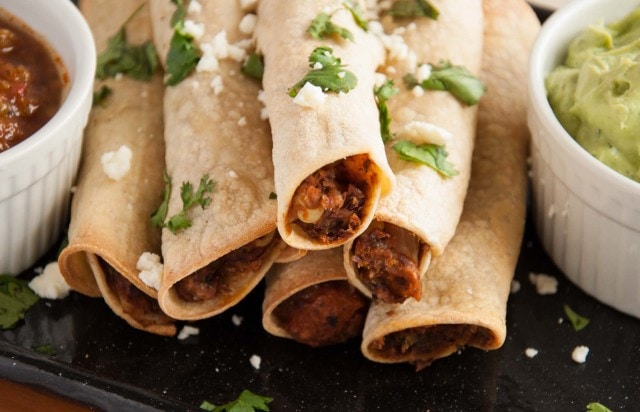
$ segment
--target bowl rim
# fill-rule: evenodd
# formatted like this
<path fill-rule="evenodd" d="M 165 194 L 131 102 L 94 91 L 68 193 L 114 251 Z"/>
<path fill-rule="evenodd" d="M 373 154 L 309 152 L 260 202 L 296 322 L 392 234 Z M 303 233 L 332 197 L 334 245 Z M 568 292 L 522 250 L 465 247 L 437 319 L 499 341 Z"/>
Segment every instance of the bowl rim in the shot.
<path fill-rule="evenodd" d="M 558 37 L 558 31 L 562 32 L 571 22 L 576 20 L 576 16 L 595 7 L 610 7 L 609 1 L 597 0 L 580 0 L 572 1 L 555 12 L 544 22 L 532 48 L 530 56 L 528 71 L 528 83 L 530 106 L 537 116 L 545 122 L 550 131 L 550 138 L 566 152 L 570 154 L 585 167 L 593 168 L 593 172 L 605 178 L 618 187 L 628 192 L 637 192 L 640 196 L 640 183 L 627 177 L 606 165 L 594 157 L 571 136 L 564 128 L 555 115 L 548 101 L 545 84 L 545 78 L 548 73 L 545 67 L 551 57 L 548 51 Z M 567 31 L 564 35 L 568 40 L 562 42 L 561 48 L 566 50 L 568 44 L 580 31 L 585 29 L 589 24 L 596 23 L 597 19 L 593 21 L 584 23 L 580 18 L 581 28 L 577 32 Z M 633 9 L 632 4 L 636 8 L 640 7 L 640 0 L 629 0 L 624 4 L 629 7 L 621 8 L 619 12 L 621 18 Z"/>
<path fill-rule="evenodd" d="M 54 116 L 38 130 L 20 143 L 0 153 L 0 171 L 9 170 L 14 165 L 49 143 L 48 135 L 65 133 L 62 129 L 66 128 L 70 119 L 78 113 L 86 117 L 84 111 L 89 112 L 90 107 L 85 107 L 92 97 L 97 55 L 92 33 L 86 21 L 74 3 L 68 0 L 45 0 L 47 7 L 59 9 L 66 19 L 62 25 L 73 28 L 74 35 L 70 37 L 72 41 L 72 48 L 79 61 L 74 63 L 75 72 L 71 76 L 71 62 L 62 60 L 65 68 L 70 78 L 70 86 L 68 92 Z M 31 25 L 15 12 L 8 11 L 32 29 L 36 34 L 41 35 L 37 27 Z M 48 46 L 54 54 L 61 57 L 55 46 L 49 43 Z M 25 2 L 25 7 L 32 7 L 35 5 Z M 0 4 L 0 9 L 4 5 Z"/>

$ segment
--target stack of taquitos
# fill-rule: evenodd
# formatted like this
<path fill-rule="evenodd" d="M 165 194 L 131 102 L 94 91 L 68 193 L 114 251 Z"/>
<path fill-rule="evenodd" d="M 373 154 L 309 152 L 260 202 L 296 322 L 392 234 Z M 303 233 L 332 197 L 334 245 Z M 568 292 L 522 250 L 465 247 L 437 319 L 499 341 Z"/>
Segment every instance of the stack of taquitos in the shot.
<path fill-rule="evenodd" d="M 394 179 L 384 152 L 373 94 L 375 68 L 383 61 L 383 50 L 377 39 L 358 26 L 342 0 L 263 0 L 259 2 L 256 35 L 259 49 L 264 55 L 265 70 L 263 80 L 265 102 L 273 134 L 273 160 L 275 167 L 275 185 L 277 197 L 277 219 L 279 233 L 288 244 L 298 249 L 326 249 L 340 245 L 365 230 L 372 218 L 380 196 L 386 194 L 392 186 Z M 288 91 L 311 70 L 323 69 L 323 64 L 309 64 L 309 57 L 317 47 L 329 47 L 358 81 L 354 89 L 337 93 L 320 90 L 318 98 L 325 101 L 312 107 L 297 105 Z M 307 32 L 312 22 L 322 11 L 331 16 L 332 22 L 348 30 L 353 35 L 353 40 L 331 38 L 316 40 Z"/>
<path fill-rule="evenodd" d="M 126 76 L 116 79 L 96 80 L 96 91 L 105 86 L 111 88 L 111 95 L 101 104 L 93 108 L 85 134 L 82 164 L 72 205 L 68 244 L 59 257 L 60 269 L 67 282 L 73 289 L 90 296 L 102 296 L 115 313 L 122 317 L 133 327 L 161 335 L 173 335 L 176 331 L 173 320 L 161 312 L 156 299 L 157 291 L 143 282 L 139 277 L 137 262 L 144 252 L 160 255 L 160 231 L 150 225 L 149 218 L 156 207 L 163 188 L 164 153 L 162 112 L 158 102 L 162 99 L 163 87 L 161 74 L 157 73 L 148 81 L 139 81 Z M 98 50 L 104 50 L 110 37 L 115 35 L 125 22 L 128 41 L 137 45 L 152 38 L 148 6 L 145 1 L 117 0 L 88 0 L 80 2 L 80 7 L 92 29 Z M 123 145 L 127 146 L 132 154 L 130 169 L 119 181 L 109 179 L 101 164 L 101 155 L 118 150 Z"/>
<path fill-rule="evenodd" d="M 391 123 L 391 132 L 401 140 L 410 130 L 424 130 L 413 138 L 415 144 L 433 143 L 433 137 L 420 135 L 443 133 L 451 135 L 444 148 L 448 153 L 447 159 L 459 173 L 454 176 L 445 176 L 428 166 L 401 159 L 392 146 L 399 140 L 393 139 L 387 143 L 387 157 L 396 176 L 396 186 L 387 196 L 382 198 L 375 212 L 374 221 L 366 232 L 344 246 L 344 262 L 350 281 L 368 296 L 390 303 L 399 303 L 408 298 L 421 299 L 421 280 L 427 270 L 431 257 L 441 255 L 455 231 L 462 209 L 468 185 L 476 125 L 477 106 L 465 104 L 449 91 L 422 91 L 418 85 L 415 90 L 404 84 L 403 77 L 415 74 L 417 64 L 436 65 L 443 61 L 463 67 L 476 76 L 481 72 L 483 16 L 481 0 L 448 1 L 432 0 L 431 4 L 440 11 L 436 21 L 425 16 L 410 18 L 382 18 L 386 31 L 397 39 L 402 39 L 409 50 L 402 60 L 392 54 L 386 63 L 388 76 L 400 91 L 387 102 Z"/>
<path fill-rule="evenodd" d="M 176 186 L 183 182 L 191 182 L 194 186 L 206 175 L 216 184 L 209 206 L 189 209 L 186 214 L 192 226 L 173 233 L 167 229 L 163 229 L 162 248 L 164 260 L 164 278 L 159 294 L 160 305 L 167 314 L 178 319 L 193 320 L 213 316 L 236 304 L 257 285 L 285 245 L 275 233 L 276 201 L 271 198 L 274 191 L 270 128 L 267 121 L 261 118 L 262 105 L 258 100 L 260 84 L 241 73 L 241 63 L 251 41 L 249 34 L 241 32 L 239 26 L 245 14 L 238 1 L 208 1 L 204 2 L 190 2 L 185 19 L 191 27 L 201 28 L 202 33 L 193 42 L 204 53 L 197 68 L 177 85 L 166 87 L 164 102 L 166 158 L 167 171 L 174 184 L 169 202 L 168 217 L 178 213 L 182 206 L 180 191 Z M 174 31 L 171 21 L 176 6 L 169 0 L 151 0 L 155 41 L 160 55 L 165 59 Z"/>
<path fill-rule="evenodd" d="M 465 346 L 492 349 L 500 347 L 504 341 L 506 333 L 505 318 L 506 304 L 523 234 L 525 213 L 526 164 L 529 136 L 526 124 L 526 70 L 528 53 L 539 26 L 536 16 L 524 1 L 502 0 L 485 0 L 483 6 L 485 16 L 484 79 L 488 91 L 480 103 L 477 140 L 473 158 L 471 179 L 462 216 L 455 235 L 442 256 L 434 260 L 423 281 L 423 298 L 419 301 L 408 300 L 402 304 L 373 303 L 368 314 L 361 348 L 366 358 L 381 362 L 410 362 L 422 367 Z"/>

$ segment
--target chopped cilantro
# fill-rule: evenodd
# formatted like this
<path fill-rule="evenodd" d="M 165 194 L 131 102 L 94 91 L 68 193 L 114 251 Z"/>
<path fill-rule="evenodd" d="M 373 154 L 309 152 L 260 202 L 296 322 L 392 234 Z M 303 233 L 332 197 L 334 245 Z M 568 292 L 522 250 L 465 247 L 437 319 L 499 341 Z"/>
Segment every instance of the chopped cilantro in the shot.
<path fill-rule="evenodd" d="M 101 88 L 93 93 L 93 103 L 92 101 L 93 106 L 100 105 L 104 102 L 106 98 L 112 94 L 112 89 L 105 85 L 102 85 Z"/>
<path fill-rule="evenodd" d="M 382 139 L 384 143 L 388 142 L 392 137 L 390 129 L 391 118 L 386 103 L 388 99 L 398 93 L 398 89 L 394 87 L 394 82 L 391 80 L 387 80 L 383 85 L 374 88 L 374 93 L 379 111 L 379 119 Z"/>
<path fill-rule="evenodd" d="M 426 90 L 445 90 L 450 92 L 457 98 L 467 105 L 476 105 L 486 90 L 484 83 L 465 68 L 461 66 L 455 66 L 448 62 L 441 62 L 440 66 L 432 65 L 431 75 L 426 79 L 419 83 L 413 74 L 409 74 L 404 77 L 404 81 L 407 87 L 411 89 L 418 85 Z"/>
<path fill-rule="evenodd" d="M 32 349 L 39 353 L 50 356 L 55 356 L 56 354 L 55 349 L 54 349 L 52 344 L 50 343 L 46 343 L 48 344 L 36 345 L 38 346 L 33 346 Z"/>
<path fill-rule="evenodd" d="M 198 186 L 194 194 L 193 185 L 189 182 L 183 182 L 181 189 L 181 196 L 183 207 L 181 211 L 174 215 L 165 222 L 167 216 L 169 199 L 172 188 L 172 183 L 165 171 L 165 188 L 163 196 L 163 200 L 161 204 L 151 217 L 151 223 L 157 227 L 165 227 L 175 234 L 178 230 L 187 228 L 191 226 L 191 222 L 186 215 L 186 211 L 196 205 L 200 205 L 203 209 L 211 203 L 211 199 L 205 195 L 211 193 L 215 190 L 215 182 L 210 179 L 208 175 L 203 175 Z"/>
<path fill-rule="evenodd" d="M 331 15 L 321 11 L 312 21 L 310 26 L 307 31 L 314 39 L 324 39 L 333 36 L 337 36 L 349 40 L 353 42 L 354 40 L 353 34 L 347 29 L 332 22 L 331 21 Z"/>
<path fill-rule="evenodd" d="M 356 1 L 352 0 L 347 0 L 343 2 L 344 7 L 350 12 L 353 18 L 357 25 L 365 31 L 368 31 L 368 22 L 366 16 L 365 18 L 365 13 L 361 6 Z"/>
<path fill-rule="evenodd" d="M 612 412 L 609 408 L 597 402 L 592 402 L 587 405 L 587 412 Z"/>
<path fill-rule="evenodd" d="M 107 48 L 97 56 L 96 78 L 103 79 L 110 77 L 114 77 L 119 74 L 123 74 L 138 80 L 149 80 L 156 70 L 158 65 L 158 57 L 154 45 L 149 41 L 135 47 L 128 43 L 126 33 L 124 24 L 113 37 L 109 38 Z"/>
<path fill-rule="evenodd" d="M 437 21 L 439 14 L 439 10 L 428 1 L 424 0 L 399 0 L 394 2 L 391 8 L 386 12 L 390 15 L 396 17 L 427 17 Z"/>
<path fill-rule="evenodd" d="M 356 75 L 345 69 L 341 62 L 341 59 L 334 56 L 332 48 L 324 45 L 313 50 L 309 57 L 309 65 L 312 69 L 298 82 L 293 87 L 289 89 L 288 93 L 291 97 L 295 97 L 303 86 L 308 82 L 320 88 L 324 91 L 339 92 L 348 92 L 356 87 L 357 81 Z M 320 68 L 315 68 L 317 64 Z"/>
<path fill-rule="evenodd" d="M 249 77 L 257 79 L 261 81 L 263 76 L 264 70 L 264 65 L 262 56 L 256 53 L 253 53 L 248 56 L 242 67 L 242 73 Z"/>
<path fill-rule="evenodd" d="M 590 320 L 576 313 L 569 305 L 565 304 L 564 307 L 564 311 L 567 317 L 571 323 L 575 331 L 579 331 L 586 327 L 589 324 Z"/>
<path fill-rule="evenodd" d="M 277 199 L 277 194 L 273 192 L 270 192 L 269 197 L 270 201 L 271 200 Z"/>
<path fill-rule="evenodd" d="M 0 275 L 0 329 L 8 329 L 12 328 L 17 324 L 19 320 L 24 318 L 26 311 L 39 300 L 38 296 L 29 288 L 27 282 L 8 275 Z"/>
<path fill-rule="evenodd" d="M 219 406 L 214 405 L 207 401 L 203 401 L 199 408 L 207 411 L 218 412 L 244 412 L 263 411 L 268 412 L 269 410 L 268 404 L 273 400 L 272 398 L 255 394 L 248 390 L 244 390 L 238 397 L 237 399 L 226 404 Z"/>
<path fill-rule="evenodd" d="M 177 7 L 171 19 L 171 23 L 174 30 L 170 43 L 170 45 L 166 60 L 166 71 L 165 84 L 170 85 L 175 85 L 181 82 L 196 66 L 200 59 L 200 51 L 194 43 L 193 37 L 184 31 L 184 19 L 186 15 L 186 10 L 183 0 L 171 0 Z"/>
<path fill-rule="evenodd" d="M 423 164 L 430 167 L 446 177 L 452 177 L 459 174 L 452 164 L 446 160 L 448 154 L 442 145 L 426 144 L 417 145 L 409 141 L 398 141 L 393 147 L 400 157 L 405 160 Z"/>

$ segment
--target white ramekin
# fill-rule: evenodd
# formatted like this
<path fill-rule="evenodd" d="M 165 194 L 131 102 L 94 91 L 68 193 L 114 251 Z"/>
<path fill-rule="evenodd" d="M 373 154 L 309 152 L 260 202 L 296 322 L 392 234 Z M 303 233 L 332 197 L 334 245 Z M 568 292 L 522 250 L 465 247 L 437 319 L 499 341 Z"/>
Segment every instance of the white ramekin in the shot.
<path fill-rule="evenodd" d="M 59 110 L 47 124 L 26 140 L 0 154 L 0 273 L 16 275 L 30 266 L 60 238 L 62 230 L 66 228 L 71 187 L 77 171 L 81 151 L 83 130 L 86 124 L 92 101 L 92 91 L 96 60 L 95 48 L 91 32 L 83 17 L 70 0 L 0 0 L 0 7 L 18 18 L 46 40 L 54 51 L 62 60 L 70 79 L 68 92 Z"/>
<path fill-rule="evenodd" d="M 563 128 L 555 116 L 547 100 L 544 82 L 546 75 L 564 59 L 568 43 L 582 30 L 601 19 L 607 22 L 618 20 L 640 4 L 640 0 L 577 0 L 561 8 L 545 22 L 532 50 L 529 69 L 529 126 L 532 133 L 532 180 L 535 222 L 538 234 L 547 252 L 567 277 L 589 294 L 620 311 L 640 317 L 640 184 L 616 172 L 598 161 L 579 145 Z"/>

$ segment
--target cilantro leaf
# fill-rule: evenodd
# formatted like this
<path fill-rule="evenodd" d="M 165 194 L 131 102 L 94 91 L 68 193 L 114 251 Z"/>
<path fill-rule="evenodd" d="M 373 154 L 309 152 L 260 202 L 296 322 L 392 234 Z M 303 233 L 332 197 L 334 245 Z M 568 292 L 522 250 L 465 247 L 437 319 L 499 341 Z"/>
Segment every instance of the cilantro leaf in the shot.
<path fill-rule="evenodd" d="M 263 411 L 268 412 L 269 410 L 268 404 L 273 400 L 272 398 L 255 394 L 248 390 L 243 390 L 237 399 L 226 404 L 219 406 L 214 405 L 207 401 L 204 401 L 200 406 L 201 409 L 214 412 L 244 412 Z"/>
<path fill-rule="evenodd" d="M 597 402 L 592 402 L 587 405 L 587 411 L 590 412 L 612 412 L 609 408 Z"/>
<path fill-rule="evenodd" d="M 101 88 L 93 93 L 93 99 L 92 104 L 93 106 L 100 105 L 104 102 L 106 98 L 112 94 L 112 89 L 105 85 L 102 85 Z"/>
<path fill-rule="evenodd" d="M 138 46 L 134 46 L 128 43 L 125 28 L 123 25 L 115 35 L 110 38 L 106 49 L 97 56 L 96 78 L 103 79 L 110 77 L 114 77 L 120 73 L 138 80 L 149 80 L 156 70 L 158 65 L 158 58 L 155 48 L 152 43 L 148 41 Z"/>
<path fill-rule="evenodd" d="M 394 2 L 391 8 L 386 12 L 393 17 L 427 17 L 437 21 L 439 14 L 439 10 L 428 1 L 424 0 L 399 0 Z"/>
<path fill-rule="evenodd" d="M 413 74 L 408 74 L 403 79 L 407 87 L 411 89 L 417 85 L 426 90 L 443 90 L 448 91 L 461 101 L 467 105 L 476 105 L 486 90 L 484 83 L 465 68 L 461 66 L 454 66 L 449 62 L 441 62 L 441 66 L 432 66 L 431 76 L 419 83 Z"/>
<path fill-rule="evenodd" d="M 198 187 L 194 194 L 193 185 L 189 182 L 183 182 L 181 189 L 181 198 L 183 205 L 182 210 L 173 216 L 167 221 L 168 207 L 172 189 L 172 183 L 171 179 L 165 171 L 164 175 L 165 187 L 163 194 L 163 200 L 161 204 L 151 216 L 151 221 L 152 225 L 161 228 L 165 227 L 175 234 L 178 230 L 187 228 L 191 226 L 191 222 L 186 215 L 187 210 L 199 204 L 203 209 L 211 203 L 211 199 L 206 196 L 207 193 L 212 193 L 215 188 L 215 182 L 210 179 L 208 175 L 202 176 Z"/>
<path fill-rule="evenodd" d="M 162 228 L 164 225 L 168 211 L 168 206 L 171 193 L 172 189 L 172 182 L 169 176 L 165 170 L 163 177 L 165 184 L 165 188 L 163 192 L 163 200 L 159 207 L 155 210 L 151 217 L 151 224 L 156 227 Z"/>
<path fill-rule="evenodd" d="M 256 53 L 253 53 L 248 56 L 242 67 L 242 73 L 249 77 L 257 79 L 261 81 L 263 76 L 264 70 L 264 65 L 262 56 Z"/>
<path fill-rule="evenodd" d="M 324 39 L 333 36 L 338 36 L 353 42 L 354 40 L 353 34 L 347 29 L 331 22 L 331 15 L 321 11 L 312 21 L 310 26 L 307 31 L 314 39 Z"/>
<path fill-rule="evenodd" d="M 39 353 L 50 356 L 55 356 L 56 352 L 51 343 L 46 343 L 48 344 L 36 345 L 38 346 L 33 346 L 32 349 Z"/>
<path fill-rule="evenodd" d="M 394 87 L 394 82 L 391 80 L 387 80 L 383 85 L 374 88 L 374 93 L 379 112 L 379 119 L 382 139 L 384 143 L 388 142 L 392 137 L 390 130 L 391 117 L 388 110 L 386 103 L 388 99 L 394 96 L 398 93 L 398 89 Z"/>
<path fill-rule="evenodd" d="M 399 141 L 392 147 L 402 159 L 426 165 L 430 167 L 446 177 L 452 177 L 459 174 L 452 164 L 446 160 L 448 154 L 442 145 L 426 144 L 417 145 L 409 141 Z"/>
<path fill-rule="evenodd" d="M 352 0 L 347 0 L 343 2 L 344 7 L 350 12 L 353 18 L 357 25 L 365 31 L 368 31 L 368 21 L 366 17 L 365 18 L 365 13 L 361 6 L 356 1 Z"/>
<path fill-rule="evenodd" d="M 270 191 L 268 199 L 273 200 L 277 199 L 277 194 L 273 192 L 271 192 Z"/>
<path fill-rule="evenodd" d="M 26 311 L 40 299 L 28 286 L 27 282 L 8 275 L 0 275 L 0 329 L 8 329 L 12 328 L 17 324 L 19 320 L 24 318 Z"/>
<path fill-rule="evenodd" d="M 171 0 L 177 7 L 171 18 L 171 24 L 174 29 L 166 59 L 166 71 L 165 84 L 170 85 L 176 85 L 186 78 L 189 73 L 195 68 L 200 59 L 200 51 L 194 43 L 193 37 L 184 31 L 184 21 L 186 14 L 186 10 L 183 0 Z"/>
<path fill-rule="evenodd" d="M 175 28 L 170 42 L 170 46 L 166 60 L 166 70 L 167 74 L 165 80 L 165 84 L 172 86 L 177 84 L 184 80 L 197 65 L 200 59 L 200 50 L 194 45 L 193 38 L 182 30 L 182 26 Z"/>
<path fill-rule="evenodd" d="M 590 320 L 576 313 L 569 305 L 565 304 L 564 307 L 564 311 L 567 317 L 571 323 L 575 331 L 579 331 L 586 327 L 589 324 Z"/>
<path fill-rule="evenodd" d="M 340 92 L 346 93 L 353 89 L 357 86 L 357 78 L 354 73 L 344 69 L 344 67 L 341 63 L 341 59 L 334 56 L 332 48 L 324 46 L 325 47 L 318 47 L 309 55 L 309 65 L 312 69 L 288 91 L 289 96 L 294 97 L 298 94 L 299 90 L 308 82 L 318 87 L 322 88 L 323 91 Z M 321 68 L 315 68 L 316 64 L 320 64 Z"/>

